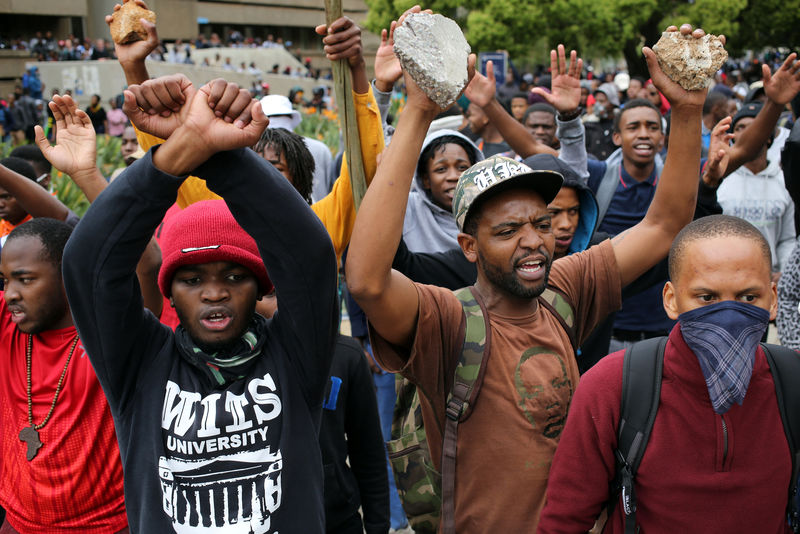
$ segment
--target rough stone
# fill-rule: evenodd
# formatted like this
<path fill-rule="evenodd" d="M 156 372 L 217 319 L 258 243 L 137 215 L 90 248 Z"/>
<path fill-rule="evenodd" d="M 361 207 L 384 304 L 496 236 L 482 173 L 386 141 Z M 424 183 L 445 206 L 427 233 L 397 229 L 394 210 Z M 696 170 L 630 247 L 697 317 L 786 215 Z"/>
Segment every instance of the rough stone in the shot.
<path fill-rule="evenodd" d="M 679 31 L 663 32 L 658 42 L 652 47 L 661 68 L 667 76 L 687 90 L 700 90 L 708 87 L 715 74 L 728 58 L 728 54 L 718 36 L 707 34 L 700 39 L 695 39 L 690 35 L 684 36 Z"/>
<path fill-rule="evenodd" d="M 153 11 L 142 8 L 134 2 L 130 1 L 123 4 L 122 8 L 113 14 L 113 19 L 110 25 L 110 33 L 115 43 L 123 44 L 147 39 L 147 31 L 141 23 L 139 19 L 143 18 L 154 24 L 156 23 L 156 15 Z"/>
<path fill-rule="evenodd" d="M 458 25 L 452 20 L 438 14 L 415 13 L 408 16 L 394 32 L 394 50 L 400 61 L 403 68 L 429 97 L 438 105 L 443 108 L 450 106 L 457 98 L 468 82 L 467 63 L 471 50 Z"/>

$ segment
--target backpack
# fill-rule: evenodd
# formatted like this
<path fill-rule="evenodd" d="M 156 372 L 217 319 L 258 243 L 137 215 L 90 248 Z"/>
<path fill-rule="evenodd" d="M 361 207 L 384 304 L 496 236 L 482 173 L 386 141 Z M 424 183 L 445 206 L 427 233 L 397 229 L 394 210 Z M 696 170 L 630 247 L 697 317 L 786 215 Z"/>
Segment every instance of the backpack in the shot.
<path fill-rule="evenodd" d="M 432 534 L 437 532 L 441 521 L 444 534 L 455 533 L 454 501 L 456 449 L 458 424 L 469 417 L 481 386 L 491 347 L 491 332 L 485 306 L 475 290 L 470 287 L 454 291 L 462 306 L 464 313 L 459 335 L 465 340 L 458 353 L 453 356 L 456 363 L 453 385 L 448 396 L 442 450 L 441 473 L 437 472 L 432 462 L 421 411 L 419 391 L 414 384 L 398 374 L 396 385 L 397 397 L 392 421 L 391 440 L 387 442 L 388 456 L 393 469 L 397 489 L 410 525 L 417 534 Z M 573 308 L 564 294 L 548 287 L 538 299 L 540 304 L 556 317 L 569 336 L 573 349 L 577 349 L 574 326 Z"/>
<path fill-rule="evenodd" d="M 627 349 L 624 356 L 620 418 L 618 430 L 618 443 L 616 451 L 616 474 L 608 507 L 609 517 L 617 501 L 621 502 L 625 515 L 623 519 L 626 534 L 637 533 L 636 516 L 635 475 L 644 454 L 658 409 L 662 377 L 664 354 L 667 336 L 642 341 Z M 800 466 L 800 393 L 796 386 L 800 381 L 800 355 L 794 351 L 784 347 L 761 343 L 773 377 L 778 405 L 792 459 L 792 474 L 788 491 L 787 520 L 794 533 L 800 532 L 800 520 L 798 496 L 798 470 Z"/>

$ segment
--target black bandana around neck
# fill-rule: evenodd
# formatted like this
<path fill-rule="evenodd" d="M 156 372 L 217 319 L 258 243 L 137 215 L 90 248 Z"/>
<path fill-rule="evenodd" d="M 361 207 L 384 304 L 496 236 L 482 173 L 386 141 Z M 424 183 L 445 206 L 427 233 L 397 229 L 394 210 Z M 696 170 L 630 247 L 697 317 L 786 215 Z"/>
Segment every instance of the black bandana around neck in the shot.
<path fill-rule="evenodd" d="M 206 375 L 212 384 L 216 387 L 224 386 L 229 383 L 244 377 L 249 369 L 260 354 L 266 341 L 266 330 L 267 320 L 255 313 L 250 326 L 245 332 L 232 346 L 222 351 L 211 353 L 207 353 L 197 346 L 183 326 L 179 325 L 175 331 L 177 345 L 182 356 Z"/>

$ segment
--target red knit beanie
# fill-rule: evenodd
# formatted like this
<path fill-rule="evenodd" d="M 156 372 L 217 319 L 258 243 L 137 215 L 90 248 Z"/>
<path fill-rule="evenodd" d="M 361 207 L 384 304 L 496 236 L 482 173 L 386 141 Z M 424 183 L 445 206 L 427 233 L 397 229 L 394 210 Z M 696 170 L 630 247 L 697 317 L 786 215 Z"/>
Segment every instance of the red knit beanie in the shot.
<path fill-rule="evenodd" d="M 161 242 L 162 260 L 158 281 L 161 292 L 167 297 L 171 297 L 171 284 L 175 271 L 181 266 L 223 261 L 237 263 L 249 269 L 257 278 L 260 291 L 265 294 L 271 291 L 273 287 L 267 273 L 255 241 L 236 221 L 223 200 L 209 200 L 195 203 L 178 213 L 166 222 Z"/>

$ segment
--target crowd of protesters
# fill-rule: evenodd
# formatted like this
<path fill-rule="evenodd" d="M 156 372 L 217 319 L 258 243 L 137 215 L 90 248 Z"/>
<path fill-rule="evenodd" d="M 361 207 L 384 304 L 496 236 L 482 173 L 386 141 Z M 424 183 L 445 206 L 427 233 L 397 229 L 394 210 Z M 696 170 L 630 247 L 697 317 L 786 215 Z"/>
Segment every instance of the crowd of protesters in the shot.
<path fill-rule="evenodd" d="M 353 157 L 295 133 L 303 106 L 330 107 L 326 93 L 277 95 L 239 87 L 220 78 L 197 87 L 181 73 L 151 80 L 145 63 L 160 47 L 155 25 L 145 25 L 149 39 L 93 49 L 120 63 L 126 79 L 107 109 L 100 94 L 82 111 L 71 96 L 43 86 L 34 66 L 1 108 L 18 146 L 0 165 L 0 382 L 0 533 L 241 533 L 538 532 L 798 532 L 799 397 L 792 386 L 799 379 L 800 249 L 797 245 L 795 200 L 800 199 L 800 63 L 794 53 L 724 66 L 708 89 L 688 91 L 666 76 L 651 49 L 643 47 L 649 78 L 614 72 L 592 76 L 577 53 L 558 45 L 542 73 L 520 75 L 512 68 L 498 84 L 492 63 L 476 73 L 474 54 L 468 58 L 469 83 L 453 107 L 444 111 L 404 72 L 393 50 L 394 23 L 382 33 L 370 81 L 358 25 L 344 17 L 316 28 L 328 59 L 347 62 L 359 136 Z M 92 204 L 82 219 L 53 196 L 49 179 L 53 168 L 68 176 Z M 97 167 L 97 135 L 120 136 L 125 167 L 106 178 Z M 629 405 L 646 405 L 643 382 L 658 384 L 649 428 L 639 428 Z M 65 47 L 46 33 L 23 45 L 45 58 Z M 240 46 L 284 46 L 277 39 L 246 39 L 234 32 L 227 42 Z M 212 47 L 222 43 L 215 35 L 171 49 L 177 63 L 183 46 Z M 632 359 L 654 361 L 653 376 L 630 371 Z M 363 173 L 367 194 L 357 199 L 350 182 Z M 689 39 L 702 39 L 703 30 L 669 27 Z M 625 449 L 631 424 L 640 456 Z M 405 98 L 395 117 L 388 112 L 399 90 Z M 343 334 L 342 307 L 346 307 L 351 330 Z"/>

